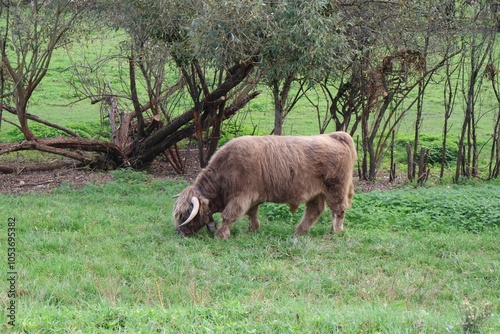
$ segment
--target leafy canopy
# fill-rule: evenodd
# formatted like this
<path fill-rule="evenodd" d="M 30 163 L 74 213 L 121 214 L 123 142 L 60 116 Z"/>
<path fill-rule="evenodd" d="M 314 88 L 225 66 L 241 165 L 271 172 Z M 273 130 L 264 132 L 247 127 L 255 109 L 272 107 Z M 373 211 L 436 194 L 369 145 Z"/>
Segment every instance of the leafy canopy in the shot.
<path fill-rule="evenodd" d="M 323 75 L 351 58 L 345 35 L 344 22 L 338 11 L 334 9 L 329 1 L 317 0 L 238 1 L 196 0 L 189 1 L 177 0 L 141 0 L 129 1 L 119 0 L 112 3 L 114 11 L 105 11 L 112 14 L 114 24 L 121 28 L 125 28 L 137 40 L 148 41 L 152 40 L 167 45 L 172 56 L 181 64 L 186 64 L 193 60 L 198 62 L 218 66 L 231 66 L 237 63 L 252 61 L 257 62 L 269 79 L 280 79 L 292 73 L 297 73 L 306 77 L 317 77 Z"/>

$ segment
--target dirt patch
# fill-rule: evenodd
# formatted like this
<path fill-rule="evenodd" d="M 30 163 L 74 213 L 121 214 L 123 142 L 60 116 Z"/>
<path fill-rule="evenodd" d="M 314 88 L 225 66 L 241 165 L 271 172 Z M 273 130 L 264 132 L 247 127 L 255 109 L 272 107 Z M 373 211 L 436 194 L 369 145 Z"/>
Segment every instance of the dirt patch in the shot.
<path fill-rule="evenodd" d="M 368 192 L 376 190 L 389 190 L 401 188 L 405 185 L 405 181 L 399 178 L 393 181 L 389 181 L 389 177 L 383 177 L 373 181 L 364 181 L 357 178 L 354 179 L 355 188 L 363 192 Z"/>
<path fill-rule="evenodd" d="M 78 187 L 82 187 L 86 184 L 91 183 L 95 184 L 106 183 L 113 179 L 111 174 L 106 172 L 99 172 L 69 168 L 65 168 L 52 171 L 38 171 L 4 174 L 0 174 L 0 192 L 7 193 L 42 192 L 49 192 L 53 189 L 59 187 L 64 182 L 71 186 Z"/>
<path fill-rule="evenodd" d="M 113 179 L 111 172 L 99 171 L 95 171 L 87 169 L 69 168 L 63 168 L 50 171 L 22 171 L 18 173 L 0 174 L 0 193 L 24 193 L 28 192 L 45 193 L 49 193 L 54 189 L 60 187 L 63 182 L 72 187 L 81 188 L 88 184 L 104 184 L 112 181 Z M 165 179 L 184 178 L 187 182 L 192 183 L 201 169 L 194 160 L 187 164 L 184 175 L 178 175 L 170 165 L 165 161 L 161 159 L 157 159 L 145 172 L 158 179 Z M 390 182 L 384 178 L 380 179 L 375 182 L 360 181 L 356 177 L 355 182 L 356 189 L 366 192 L 376 190 L 386 190 L 400 187 L 402 183 L 400 180 L 395 182 Z"/>
<path fill-rule="evenodd" d="M 101 184 L 110 182 L 114 179 L 112 173 L 108 171 L 91 170 L 87 168 L 80 168 L 70 167 L 71 163 L 66 167 L 50 170 L 38 171 L 28 170 L 24 167 L 23 162 L 33 167 L 33 163 L 22 161 L 22 163 L 3 162 L 1 166 L 17 171 L 13 173 L 3 173 L 0 169 L 0 193 L 23 193 L 27 192 L 48 193 L 54 189 L 60 187 L 63 182 L 72 187 L 81 188 L 88 184 Z M 195 158 L 190 156 L 193 153 L 185 154 L 185 170 L 184 174 L 180 175 L 172 168 L 164 158 L 158 158 L 144 171 L 153 177 L 160 179 L 166 179 L 183 178 L 188 182 L 193 182 L 200 169 Z M 64 160 L 57 163 L 64 164 Z M 35 165 L 43 165 L 43 162 Z"/>

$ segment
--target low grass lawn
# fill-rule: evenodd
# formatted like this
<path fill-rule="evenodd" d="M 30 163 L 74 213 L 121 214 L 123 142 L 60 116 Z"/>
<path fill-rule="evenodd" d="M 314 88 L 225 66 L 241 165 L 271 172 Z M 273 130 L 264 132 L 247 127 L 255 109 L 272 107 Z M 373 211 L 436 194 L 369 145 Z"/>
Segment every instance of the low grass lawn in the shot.
<path fill-rule="evenodd" d="M 181 238 L 175 234 L 171 219 L 172 195 L 178 193 L 186 184 L 182 181 L 156 180 L 142 173 L 119 171 L 114 173 L 114 181 L 105 185 L 89 185 L 79 190 L 64 185 L 50 194 L 0 195 L 1 228 L 0 239 L 4 254 L 1 265 L 3 276 L 0 286 L 3 325 L 9 322 L 7 307 L 12 299 L 8 296 L 7 225 L 10 218 L 15 218 L 16 242 L 15 268 L 17 272 L 15 326 L 2 325 L 4 331 L 32 333 L 336 333 L 461 333 L 466 332 L 499 333 L 500 242 L 499 217 L 500 188 L 499 183 L 447 188 L 408 189 L 355 194 L 354 206 L 348 214 L 344 232 L 331 237 L 328 214 L 305 236 L 293 236 L 293 230 L 301 214 L 291 215 L 281 206 L 266 204 L 261 209 L 261 229 L 255 233 L 248 233 L 245 219 L 236 223 L 229 241 L 214 240 L 205 229 L 195 237 Z"/>

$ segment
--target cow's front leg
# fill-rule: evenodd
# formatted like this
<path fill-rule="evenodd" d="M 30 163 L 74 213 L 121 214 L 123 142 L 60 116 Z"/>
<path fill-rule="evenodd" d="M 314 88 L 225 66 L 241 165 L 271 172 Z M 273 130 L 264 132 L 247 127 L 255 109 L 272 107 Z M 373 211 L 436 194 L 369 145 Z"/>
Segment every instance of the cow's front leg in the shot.
<path fill-rule="evenodd" d="M 346 210 L 348 206 L 347 200 L 344 198 L 334 198 L 332 199 L 327 199 L 328 205 L 331 211 L 332 217 L 332 226 L 331 233 L 340 233 L 343 229 L 343 222 L 344 224 Z"/>
<path fill-rule="evenodd" d="M 217 225 L 214 219 L 212 214 L 210 214 L 209 217 L 209 221 L 206 226 L 209 232 L 215 232 L 217 229 Z"/>
<path fill-rule="evenodd" d="M 300 235 L 308 232 L 310 229 L 316 222 L 319 218 L 323 212 L 325 208 L 325 202 L 324 195 L 320 194 L 306 203 L 306 209 L 300 222 L 296 228 L 294 232 L 298 235 Z"/>
<path fill-rule="evenodd" d="M 352 205 L 352 201 L 354 193 L 354 186 L 351 182 L 341 183 L 337 183 L 333 181 L 325 183 L 328 190 L 326 197 L 326 201 L 331 211 L 332 217 L 332 227 L 331 232 L 336 233 L 340 233 L 343 229 L 343 222 L 344 224 L 346 210 Z"/>
<path fill-rule="evenodd" d="M 258 219 L 258 212 L 259 204 L 257 204 L 249 209 L 247 213 L 246 213 L 249 218 L 249 230 L 250 232 L 257 231 L 260 227 L 260 223 Z"/>
<path fill-rule="evenodd" d="M 222 221 L 221 226 L 216 233 L 216 237 L 221 239 L 225 239 L 229 238 L 230 234 L 230 229 L 236 220 L 240 218 L 250 209 L 250 205 L 244 205 L 247 203 L 241 203 L 236 199 L 227 204 L 226 208 L 222 211 Z"/>
<path fill-rule="evenodd" d="M 231 224 L 226 223 L 228 222 L 223 221 L 220 228 L 218 229 L 216 233 L 216 237 L 220 239 L 225 239 L 229 238 L 230 234 L 230 227 L 232 226 L 232 222 Z"/>

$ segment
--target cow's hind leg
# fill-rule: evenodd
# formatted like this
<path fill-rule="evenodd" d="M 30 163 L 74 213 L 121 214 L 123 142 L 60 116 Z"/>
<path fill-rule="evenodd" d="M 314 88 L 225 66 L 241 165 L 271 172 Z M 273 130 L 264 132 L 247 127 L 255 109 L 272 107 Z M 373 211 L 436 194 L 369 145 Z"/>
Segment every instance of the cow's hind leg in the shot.
<path fill-rule="evenodd" d="M 335 187 L 335 191 L 329 192 L 326 197 L 326 201 L 332 213 L 332 226 L 331 233 L 337 233 L 341 232 L 344 228 L 344 224 L 345 214 L 346 210 L 351 206 L 352 201 L 352 197 L 354 193 L 354 188 L 352 185 L 348 185 L 346 189 L 339 186 Z"/>
<path fill-rule="evenodd" d="M 308 232 L 310 229 L 316 222 L 325 209 L 325 198 L 322 194 L 315 197 L 306 203 L 306 209 L 302 218 L 295 230 L 296 234 L 300 235 Z"/>
<path fill-rule="evenodd" d="M 337 211 L 337 213 L 336 214 L 332 214 L 332 219 L 333 219 L 331 232 L 329 233 L 340 233 L 343 229 L 343 225 L 345 218 L 345 211 Z"/>
<path fill-rule="evenodd" d="M 236 220 L 240 218 L 248 212 L 250 208 L 250 205 L 246 203 L 241 203 L 236 200 L 231 200 L 223 211 L 221 215 L 222 221 L 220 228 L 216 231 L 216 237 L 221 239 L 225 239 L 229 238 L 230 234 L 230 227 L 234 224 Z"/>
<path fill-rule="evenodd" d="M 345 214 L 347 209 L 352 206 L 352 204 L 354 193 L 354 186 L 351 182 L 345 192 L 340 191 L 334 195 L 332 199 L 328 204 L 330 209 L 332 213 L 332 226 L 331 233 L 340 233 L 343 229 L 343 225 L 345 218 Z M 346 194 L 343 197 L 342 194 Z"/>
<path fill-rule="evenodd" d="M 260 223 L 258 219 L 258 212 L 259 204 L 257 204 L 250 208 L 247 213 L 246 213 L 249 218 L 249 231 L 251 232 L 256 231 L 259 229 L 260 225 Z"/>

